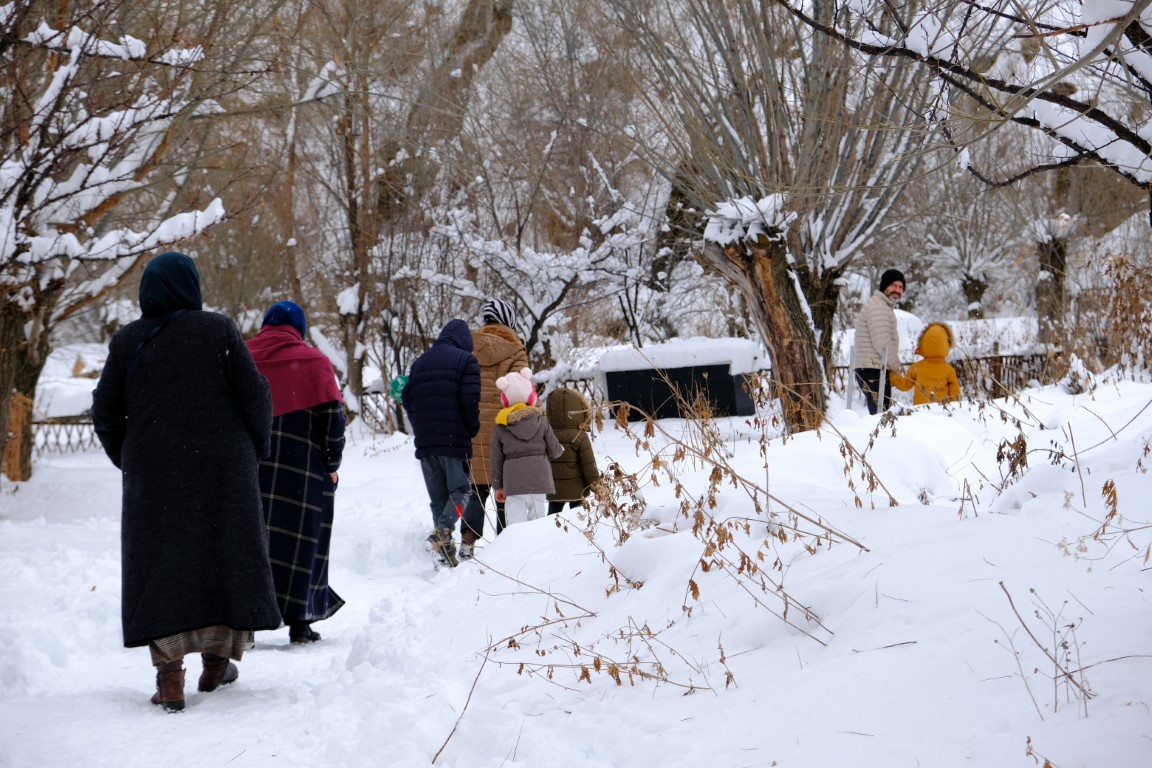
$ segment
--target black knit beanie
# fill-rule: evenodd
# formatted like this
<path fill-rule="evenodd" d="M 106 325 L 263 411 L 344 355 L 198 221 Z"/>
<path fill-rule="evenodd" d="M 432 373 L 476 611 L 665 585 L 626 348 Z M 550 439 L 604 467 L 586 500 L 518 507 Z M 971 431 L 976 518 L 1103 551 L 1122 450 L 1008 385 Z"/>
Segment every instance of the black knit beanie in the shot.
<path fill-rule="evenodd" d="M 881 276 L 879 283 L 879 290 L 882 292 L 893 283 L 899 281 L 906 287 L 907 285 L 903 273 L 896 269 L 887 269 Z"/>

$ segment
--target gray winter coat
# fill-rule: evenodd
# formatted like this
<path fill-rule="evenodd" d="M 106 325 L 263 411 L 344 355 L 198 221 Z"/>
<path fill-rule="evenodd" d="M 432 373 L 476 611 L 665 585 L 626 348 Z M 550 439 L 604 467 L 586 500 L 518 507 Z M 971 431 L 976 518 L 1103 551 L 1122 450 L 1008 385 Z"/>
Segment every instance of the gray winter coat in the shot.
<path fill-rule="evenodd" d="M 558 458 L 565 450 L 555 436 L 547 420 L 543 409 L 537 406 L 526 406 L 514 409 L 506 409 L 499 414 L 507 413 L 507 425 L 500 423 L 498 416 L 491 443 L 491 488 L 503 489 L 506 496 L 533 494 L 549 494 L 555 492 L 549 458 Z"/>

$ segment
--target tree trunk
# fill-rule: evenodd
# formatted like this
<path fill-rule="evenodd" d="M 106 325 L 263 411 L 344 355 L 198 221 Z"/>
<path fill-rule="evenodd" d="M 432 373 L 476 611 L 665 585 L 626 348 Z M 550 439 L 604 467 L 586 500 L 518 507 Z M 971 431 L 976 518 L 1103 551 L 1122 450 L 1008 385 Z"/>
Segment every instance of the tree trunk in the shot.
<path fill-rule="evenodd" d="M 51 342 L 52 318 L 64 289 L 64 282 L 60 279 L 52 279 L 36 287 L 33 292 L 34 300 L 26 311 L 10 301 L 0 301 L 0 350 L 0 389 L 3 411 L 0 415 L 0 453 L 5 448 L 9 437 L 8 411 L 13 394 L 21 394 L 34 404 L 37 383 L 52 347 Z M 21 441 L 17 480 L 29 480 L 32 472 L 32 443 L 33 435 L 31 419 L 25 419 L 20 437 Z"/>
<path fill-rule="evenodd" d="M 367 326 L 404 314 L 404 300 L 386 285 L 392 278 L 385 270 L 389 260 L 374 256 L 374 249 L 390 247 L 383 237 L 421 231 L 427 227 L 427 200 L 436 193 L 446 158 L 451 158 L 462 131 L 476 79 L 513 26 L 513 0 L 468 0 L 451 41 L 435 53 L 436 63 L 428 72 L 410 106 L 404 128 L 397 137 L 397 125 L 374 126 L 376 90 L 388 88 L 368 79 L 368 67 L 356 75 L 351 89 L 344 95 L 343 112 L 336 125 L 342 144 L 347 226 L 352 262 L 347 279 L 358 284 L 356 307 L 342 307 L 341 324 L 349 390 L 358 400 L 363 394 L 363 371 L 367 362 L 367 345 L 377 332 Z M 357 54 L 357 60 L 369 61 L 371 56 Z M 404 252 L 395 258 L 406 263 Z M 383 332 L 386 339 L 392 329 Z"/>
<path fill-rule="evenodd" d="M 14 304 L 0 301 L 0 454 L 2 456 L 9 440 L 9 414 L 15 390 L 17 361 L 17 347 L 23 341 L 24 315 L 20 313 Z"/>
<path fill-rule="evenodd" d="M 654 291 L 667 291 L 670 277 L 677 265 L 692 258 L 692 245 L 698 238 L 702 225 L 702 218 L 692 206 L 686 180 L 692 172 L 689 162 L 683 161 L 679 168 L 670 190 L 665 210 L 664 225 L 656 234 L 655 253 L 644 280 L 645 286 Z"/>
<path fill-rule="evenodd" d="M 454 39 L 443 54 L 439 64 L 429 74 L 409 114 L 408 121 L 408 136 L 422 148 L 433 147 L 456 140 L 461 132 L 475 79 L 492 57 L 513 26 L 513 0 L 470 0 L 461 16 Z M 428 175 L 410 180 L 417 198 L 424 194 L 432 177 Z"/>
<path fill-rule="evenodd" d="M 772 358 L 773 384 L 781 402 L 788 431 L 793 433 L 817 429 L 822 423 L 827 404 L 825 378 L 805 301 L 798 292 L 786 256 L 787 246 L 783 238 L 761 237 L 756 243 L 735 243 L 713 252 L 713 260 L 738 286 L 750 304 L 756 308 L 754 313 L 763 340 Z"/>
<path fill-rule="evenodd" d="M 983 306 L 983 297 L 988 287 L 987 281 L 966 274 L 962 279 L 962 288 L 967 304 L 967 319 L 983 319 L 984 315 Z"/>
<path fill-rule="evenodd" d="M 1067 259 L 1067 240 L 1061 237 L 1054 237 L 1038 244 L 1037 248 L 1040 273 L 1036 285 L 1036 306 L 1039 336 L 1038 341 L 1050 350 L 1059 345 L 1063 337 L 1065 313 L 1065 278 Z"/>
<path fill-rule="evenodd" d="M 35 398 L 36 386 L 50 350 L 46 334 L 42 334 L 34 354 L 17 354 L 14 387 L 15 393 L 26 399 L 30 409 L 29 417 L 21 422 L 21 432 L 18 437 L 20 448 L 17 466 L 18 476 L 12 479 L 23 481 L 29 480 L 32 475 L 33 451 L 35 438 L 31 414 L 35 412 Z"/>
<path fill-rule="evenodd" d="M 345 112 L 336 125 L 341 141 L 345 189 L 346 219 L 352 256 L 352 277 L 358 286 L 356 308 L 341 308 L 340 321 L 348 380 L 346 386 L 357 402 L 356 411 L 363 393 L 363 371 L 366 353 L 363 341 L 363 325 L 367 301 L 367 292 L 372 289 L 369 279 L 369 251 L 379 231 L 377 226 L 369 227 L 365 222 L 372 215 L 362 204 L 359 181 L 362 172 L 358 165 L 359 155 L 362 149 L 357 141 L 359 130 L 358 102 L 353 102 L 353 94 L 346 94 L 344 98 Z"/>
<path fill-rule="evenodd" d="M 835 268 L 826 270 L 821 274 L 814 275 L 804 266 L 798 271 L 799 283 L 811 313 L 812 322 L 815 332 L 819 359 L 828 380 L 831 380 L 833 372 L 834 326 L 841 290 L 839 279 L 843 273 L 843 269 Z"/>
<path fill-rule="evenodd" d="M 380 178 L 380 185 L 393 209 L 381 205 L 382 213 L 403 219 L 429 194 L 437 180 L 444 148 L 457 141 L 463 128 L 475 80 L 512 28 L 514 0 L 469 0 L 460 18 L 454 38 L 439 58 L 439 63 L 428 74 L 408 113 L 406 136 L 408 160 L 391 165 Z"/>

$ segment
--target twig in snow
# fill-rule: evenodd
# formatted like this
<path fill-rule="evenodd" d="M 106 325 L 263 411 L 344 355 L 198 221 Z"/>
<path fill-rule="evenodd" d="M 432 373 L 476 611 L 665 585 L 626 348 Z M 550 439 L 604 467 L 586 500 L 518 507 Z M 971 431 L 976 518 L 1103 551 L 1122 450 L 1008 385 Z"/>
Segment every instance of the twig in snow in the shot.
<path fill-rule="evenodd" d="M 433 757 L 432 762 L 434 765 L 435 763 L 454 735 L 462 718 L 467 710 L 481 674 L 488 660 L 488 653 L 485 653 L 481 666 L 474 679 L 463 707 L 451 731 L 444 742 Z"/>

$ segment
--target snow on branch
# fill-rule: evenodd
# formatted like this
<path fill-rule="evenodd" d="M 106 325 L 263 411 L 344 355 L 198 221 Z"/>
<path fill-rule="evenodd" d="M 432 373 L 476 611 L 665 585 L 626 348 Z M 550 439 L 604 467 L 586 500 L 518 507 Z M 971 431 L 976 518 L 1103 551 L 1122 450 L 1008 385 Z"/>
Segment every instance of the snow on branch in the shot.
<path fill-rule="evenodd" d="M 320 73 L 315 76 L 308 85 L 300 99 L 300 103 L 320 100 L 343 91 L 346 86 L 340 81 L 344 74 L 343 68 L 333 61 L 329 61 L 323 67 Z"/>
<path fill-rule="evenodd" d="M 57 31 L 42 20 L 37 29 L 25 36 L 21 41 L 30 46 L 59 52 L 80 53 L 87 56 L 128 61 L 147 61 L 181 68 L 190 66 L 202 60 L 205 53 L 200 45 L 185 49 L 169 49 L 152 58 L 148 56 L 147 44 L 140 39 L 125 35 L 115 42 L 103 39 L 77 27 Z M 0 10 L 0 26 L 4 25 L 14 12 L 11 4 Z"/>
<path fill-rule="evenodd" d="M 160 250 L 194 237 L 225 218 L 225 210 L 221 201 L 217 197 L 202 211 L 182 212 L 168 217 L 145 233 L 125 228 L 117 229 L 90 240 L 83 240 L 70 233 L 34 236 L 23 241 L 24 248 L 0 274 L 0 293 L 8 293 L 19 303 L 27 303 L 34 294 L 19 287 L 62 280 L 69 282 L 59 307 L 65 312 L 77 302 L 100 295 L 134 267 L 134 257 Z M 74 280 L 79 274 L 90 274 L 90 270 L 80 271 L 83 264 L 91 262 L 106 263 L 110 267 L 82 280 Z M 0 218 L 7 227 L 0 235 L 3 244 L 13 240 L 11 217 Z"/>
<path fill-rule="evenodd" d="M 965 95 L 993 116 L 1038 130 L 1052 139 L 1051 159 L 1035 161 L 1039 169 L 1081 160 L 1095 160 L 1144 190 L 1152 187 L 1152 35 L 1152 0 L 1111 0 L 1100 2 L 1045 5 L 1030 2 L 975 5 L 963 0 L 947 0 L 904 18 L 883 0 L 851 0 L 831 24 L 813 16 L 807 3 L 782 0 L 781 6 L 812 29 L 866 55 L 881 58 L 901 58 L 919 62 L 935 74 L 945 87 Z M 965 117 L 964 110 L 941 117 Z"/>
<path fill-rule="evenodd" d="M 145 42 L 132 37 L 96 34 L 86 28 L 116 30 L 114 18 L 96 11 L 113 11 L 99 3 L 79 15 L 86 21 L 57 28 L 29 16 L 19 3 L 0 5 L 0 56 L 10 77 L 0 87 L 0 123 L 20 128 L 0 132 L 0 300 L 11 302 L 28 315 L 46 309 L 46 317 L 58 318 L 105 292 L 131 270 L 140 255 L 185 241 L 226 218 L 221 199 L 215 199 L 201 210 L 174 211 L 177 195 L 171 191 L 159 201 L 132 197 L 136 192 L 158 183 L 182 184 L 179 163 L 157 175 L 175 119 L 213 107 L 207 94 L 196 95 L 193 79 L 157 75 L 158 68 L 188 67 L 205 58 L 201 47 L 149 50 Z M 121 67 L 117 61 L 139 61 L 143 66 Z M 32 49 L 49 52 L 47 56 L 31 56 Z"/>
<path fill-rule="evenodd" d="M 747 197 L 717 204 L 715 210 L 708 213 L 704 239 L 722 246 L 744 240 L 756 240 L 762 235 L 774 239 L 782 237 L 790 223 L 794 220 L 795 214 L 785 210 L 785 196 L 777 194 L 757 200 Z"/>

